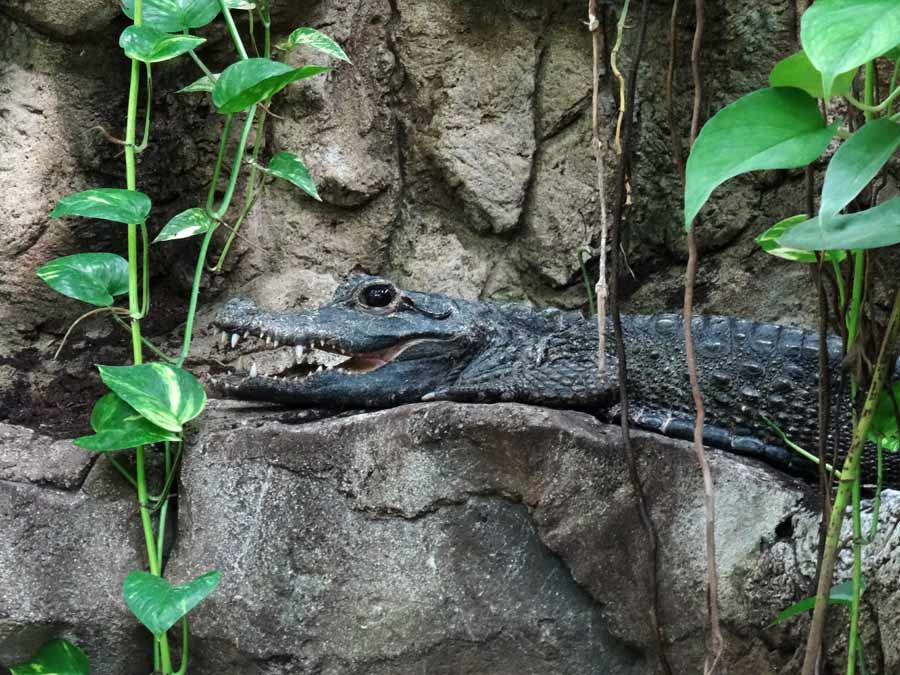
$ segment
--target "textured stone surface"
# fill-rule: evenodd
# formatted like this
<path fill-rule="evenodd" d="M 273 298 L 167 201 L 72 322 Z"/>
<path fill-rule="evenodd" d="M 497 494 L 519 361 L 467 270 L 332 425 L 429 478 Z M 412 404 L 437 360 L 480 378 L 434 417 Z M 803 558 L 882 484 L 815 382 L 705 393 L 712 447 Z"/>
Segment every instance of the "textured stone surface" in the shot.
<path fill-rule="evenodd" d="M 107 475 L 112 471 L 105 462 L 95 466 L 83 484 L 64 490 L 11 480 L 5 476 L 0 481 L 0 665 L 29 660 L 46 640 L 63 637 L 73 641 L 89 656 L 93 675 L 118 675 L 150 672 L 150 644 L 146 634 L 127 609 L 121 594 L 121 584 L 128 572 L 141 568 L 142 546 L 135 502 L 118 477 Z M 0 440 L 0 455 L 5 457 L 42 452 L 39 442 L 23 433 L 17 441 L 9 427 Z M 51 447 L 49 460 L 60 455 Z"/>
<path fill-rule="evenodd" d="M 169 572 L 183 580 L 215 566 L 225 573 L 221 587 L 198 610 L 193 623 L 197 672 L 294 672 L 300 668 L 331 673 L 382 673 L 453 672 L 453 666 L 475 673 L 654 673 L 654 657 L 645 617 L 646 541 L 635 509 L 616 428 L 606 427 L 587 415 L 511 404 L 465 405 L 448 403 L 417 405 L 302 424 L 299 419 L 277 421 L 278 413 L 240 412 L 238 404 L 227 404 L 211 414 L 184 466 L 178 541 Z M 804 619 L 773 628 L 770 623 L 779 610 L 807 593 L 814 569 L 816 525 L 802 486 L 763 466 L 715 451 L 711 454 L 717 490 L 717 525 L 722 621 L 728 643 L 727 671 L 738 675 L 789 672 L 806 627 Z M 697 672 L 702 662 L 705 616 L 702 488 L 690 445 L 637 432 L 639 471 L 659 537 L 660 615 L 673 672 Z M 896 626 L 893 527 L 900 494 L 885 493 L 880 533 L 865 562 L 878 581 L 868 592 L 866 645 L 873 672 L 896 672 L 891 627 Z M 841 632 L 834 634 L 833 657 L 841 657 Z M 847 576 L 846 559 L 838 573 Z"/>
<path fill-rule="evenodd" d="M 108 30 L 111 22 L 120 12 L 115 3 L 109 3 L 102 0 L 74 0 L 59 4 L 49 3 L 31 0 L 5 0 L 2 10 L 8 13 L 19 21 L 36 29 L 41 32 L 65 39 L 86 39 L 104 30 Z"/>
<path fill-rule="evenodd" d="M 209 428 L 245 420 L 249 426 L 202 434 L 184 468 L 179 542 L 169 569 L 174 577 L 194 575 L 197 567 L 219 567 L 225 574 L 222 585 L 194 617 L 196 672 L 316 672 L 373 674 L 465 671 L 483 673 L 637 673 L 639 659 L 605 632 L 599 609 L 567 573 L 562 562 L 542 545 L 522 495 L 512 484 L 503 492 L 504 475 L 490 476 L 480 470 L 498 463 L 491 453 L 510 454 L 510 448 L 485 449 L 483 458 L 452 441 L 441 449 L 436 446 L 449 430 L 429 429 L 435 416 L 447 418 L 445 409 L 427 407 L 295 426 L 255 423 L 256 417 L 220 416 Z M 515 473 L 527 458 L 513 458 Z M 238 638 L 229 627 L 245 626 Z"/>
<path fill-rule="evenodd" d="M 206 279 L 201 306 L 239 291 L 268 300 L 261 292 L 284 278 L 339 279 L 353 268 L 385 273 L 406 285 L 474 297 L 514 297 L 573 306 L 584 304 L 576 253 L 579 245 L 596 242 L 599 224 L 595 166 L 589 145 L 590 43 L 581 1 L 333 0 L 326 2 L 272 4 L 276 39 L 298 25 L 321 26 L 344 46 L 354 64 L 338 64 L 332 73 L 293 85 L 273 103 L 262 158 L 286 149 L 302 156 L 320 186 L 321 205 L 286 183 L 272 183 L 249 216 L 222 277 Z M 49 13 L 40 4 L 13 0 L 0 7 L 1 55 L 6 65 L 0 71 L 0 262 L 10 271 L 0 277 L 0 356 L 16 373 L 0 382 L 0 396 L 13 400 L 29 389 L 37 406 L 56 406 L 46 385 L 61 375 L 51 368 L 29 372 L 19 355 L 28 348 L 46 349 L 84 309 L 80 303 L 57 296 L 33 276 L 34 269 L 51 258 L 86 250 L 123 250 L 119 229 L 79 219 L 49 220 L 46 215 L 60 196 L 86 187 L 122 185 L 120 148 L 106 141 L 96 127 L 121 136 L 128 75 L 115 40 L 122 24 L 113 7 L 86 0 Z M 718 192 L 704 214 L 700 243 L 712 253 L 701 268 L 697 297 L 698 310 L 795 321 L 809 318 L 806 272 L 756 251 L 749 239 L 770 223 L 794 212 L 802 182 L 800 174 L 782 173 L 743 179 Z M 631 185 L 633 204 L 627 215 L 626 248 L 636 279 L 632 307 L 646 311 L 679 305 L 680 191 L 669 153 L 669 133 L 661 94 L 667 58 L 665 40 L 650 40 L 642 72 L 634 121 L 639 135 Z M 221 120 L 204 95 L 175 95 L 173 91 L 197 78 L 196 66 L 186 58 L 157 66 L 150 148 L 140 155 L 139 182 L 155 203 L 149 226 L 157 231 L 172 215 L 201 201 L 210 177 Z M 792 20 L 788 2 L 769 0 L 765 3 L 712 5 L 709 10 L 704 60 L 709 66 L 710 113 L 764 81 L 772 61 L 791 50 Z M 196 242 L 174 242 L 152 249 L 158 334 L 169 332 L 183 321 L 184 298 L 193 273 Z M 210 39 L 201 52 L 215 70 L 234 58 L 221 25 L 201 31 Z M 690 104 L 687 60 L 679 60 L 676 75 L 676 119 L 686 133 Z M 602 73 L 603 134 L 611 141 L 614 128 L 612 80 Z M 668 7 L 652 6 L 650 34 L 663 35 L 667 29 Z M 692 18 L 688 7 L 680 23 L 680 54 L 687 54 Z M 79 329 L 67 357 L 75 370 L 93 359 L 78 351 Z M 94 344 L 117 345 L 123 358 L 126 345 L 110 329 Z M 322 61 L 323 56 L 302 48 L 289 57 L 293 62 Z M 608 193 L 617 156 L 607 143 Z M 295 304 L 318 293 L 317 284 L 297 290 Z M 224 242 L 224 233 L 212 244 L 216 255 Z"/>
<path fill-rule="evenodd" d="M 0 423 L 0 480 L 53 486 L 62 489 L 73 489 L 80 485 L 96 456 L 74 445 L 69 440 L 55 440 L 24 427 Z"/>
<path fill-rule="evenodd" d="M 643 543 L 612 432 L 583 416 L 508 407 L 486 409 L 423 407 L 301 426 L 282 426 L 255 413 L 244 429 L 214 432 L 237 412 L 211 422 L 185 467 L 183 521 L 172 573 L 186 575 L 220 565 L 228 575 L 195 623 L 198 672 L 289 673 L 317 663 L 322 674 L 517 673 L 650 672 L 641 580 Z M 354 61 L 327 75 L 294 85 L 274 103 L 262 158 L 286 149 L 303 157 L 321 187 L 321 205 L 286 184 L 272 183 L 249 217 L 222 276 L 205 278 L 194 354 L 208 354 L 205 328 L 218 300 L 243 292 L 275 310 L 319 303 L 351 268 L 390 275 L 408 286 L 472 297 L 522 298 L 577 307 L 583 303 L 575 248 L 597 240 L 599 224 L 589 132 L 590 59 L 583 0 L 272 0 L 278 37 L 299 25 L 315 25 L 336 37 Z M 0 441 L 0 662 L 24 659 L 46 638 L 63 634 L 86 646 L 97 673 L 148 673 L 148 643 L 118 598 L 121 578 L 142 561 L 136 516 L 116 477 L 62 440 L 86 432 L 90 405 L 102 389 L 91 363 L 124 363 L 129 345 L 117 328 L 98 318 L 79 324 L 57 362 L 47 358 L 84 306 L 48 290 L 33 271 L 51 258 L 89 250 L 123 252 L 122 229 L 97 222 L 46 217 L 58 197 L 83 188 L 124 184 L 122 159 L 95 127 L 122 136 L 128 71 L 116 42 L 123 23 L 114 2 L 0 2 L 0 416 L 0 421 L 25 422 L 39 432 L 5 426 Z M 724 606 L 731 673 L 794 672 L 804 623 L 768 629 L 773 613 L 808 591 L 815 540 L 814 518 L 801 506 L 801 492 L 755 467 L 717 455 Z M 799 210 L 803 186 L 799 172 L 770 172 L 729 182 L 703 212 L 697 310 L 809 324 L 812 306 L 807 270 L 761 253 L 751 240 L 768 225 Z M 669 3 L 654 3 L 634 118 L 638 134 L 624 244 L 632 272 L 630 308 L 646 312 L 681 306 L 681 200 L 663 102 Z M 661 612 L 676 672 L 696 672 L 702 647 L 703 605 L 698 486 L 690 453 L 678 444 L 638 435 L 651 509 L 661 526 Z M 201 202 L 211 175 L 221 120 L 204 96 L 173 94 L 200 74 L 187 58 L 156 66 L 151 144 L 138 161 L 139 184 L 155 201 L 149 225 L 155 232 L 176 212 Z M 764 81 L 773 62 L 794 50 L 791 3 L 770 0 L 754 3 L 708 3 L 704 45 L 705 117 Z M 884 498 L 882 529 L 866 565 L 880 565 L 866 599 L 866 641 L 872 672 L 900 672 L 896 537 L 897 495 Z M 152 247 L 154 300 L 148 332 L 177 349 L 197 243 L 176 242 Z M 682 2 L 674 109 L 683 141 L 689 126 L 691 9 Z M 217 70 L 234 59 L 221 25 L 208 31 L 202 55 Z M 602 74 L 603 134 L 612 140 L 613 82 Z M 616 156 L 608 143 L 609 189 Z M 323 59 L 299 50 L 294 62 Z M 295 413 L 297 424 L 317 414 Z"/>

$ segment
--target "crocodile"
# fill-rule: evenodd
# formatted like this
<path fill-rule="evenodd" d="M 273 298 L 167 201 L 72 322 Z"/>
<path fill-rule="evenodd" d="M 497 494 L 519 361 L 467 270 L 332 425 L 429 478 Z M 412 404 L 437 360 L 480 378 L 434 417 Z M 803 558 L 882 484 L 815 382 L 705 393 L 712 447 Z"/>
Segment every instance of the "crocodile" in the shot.
<path fill-rule="evenodd" d="M 440 294 L 404 290 L 385 278 L 359 274 L 340 283 L 331 301 L 312 311 L 270 312 L 245 299 L 228 300 L 214 320 L 224 349 L 268 347 L 287 354 L 270 374 L 251 363 L 248 373 L 214 376 L 213 387 L 228 397 L 297 406 L 347 409 L 384 408 L 416 401 L 511 402 L 584 410 L 612 420 L 619 412 L 616 354 L 611 350 L 602 377 L 597 368 L 598 334 L 596 321 L 576 312 L 459 299 Z M 813 464 L 785 446 L 783 433 L 800 446 L 814 450 L 818 441 L 818 336 L 815 332 L 739 318 L 706 315 L 692 319 L 699 378 L 707 409 L 704 444 L 767 461 L 792 473 L 811 473 Z M 629 418 L 638 426 L 673 438 L 693 438 L 694 412 L 683 347 L 683 318 L 679 313 L 622 316 L 622 325 L 628 360 Z M 833 335 L 826 341 L 832 384 L 837 383 L 842 353 L 840 340 Z M 884 453 L 884 485 L 900 486 L 900 457 L 895 453 Z M 850 438 L 849 401 L 837 406 L 839 386 L 832 386 L 832 409 L 840 411 L 843 446 Z M 877 464 L 875 447 L 866 445 L 861 468 L 864 481 L 874 482 Z"/>

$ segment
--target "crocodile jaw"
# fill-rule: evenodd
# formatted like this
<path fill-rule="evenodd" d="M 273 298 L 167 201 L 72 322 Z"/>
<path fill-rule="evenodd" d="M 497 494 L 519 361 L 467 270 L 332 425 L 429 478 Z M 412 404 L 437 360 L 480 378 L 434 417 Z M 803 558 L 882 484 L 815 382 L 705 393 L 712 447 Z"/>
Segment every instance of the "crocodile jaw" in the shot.
<path fill-rule="evenodd" d="M 428 335 L 395 336 L 381 332 L 364 334 L 360 332 L 335 330 L 334 322 L 317 310 L 290 315 L 265 313 L 250 302 L 241 301 L 226 308 L 215 323 L 220 330 L 219 349 L 236 367 L 232 373 L 210 377 L 212 388 L 229 397 L 294 405 L 318 405 L 337 408 L 358 407 L 382 407 L 420 400 L 430 392 L 450 386 L 466 362 L 467 344 L 452 337 Z"/>

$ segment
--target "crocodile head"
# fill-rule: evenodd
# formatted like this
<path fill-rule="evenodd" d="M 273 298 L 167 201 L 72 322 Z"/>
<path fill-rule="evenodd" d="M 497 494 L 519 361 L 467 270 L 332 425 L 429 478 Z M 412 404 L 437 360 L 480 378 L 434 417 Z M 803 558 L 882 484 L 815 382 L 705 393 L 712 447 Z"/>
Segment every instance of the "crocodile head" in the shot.
<path fill-rule="evenodd" d="M 236 299 L 225 304 L 213 323 L 223 333 L 222 348 L 234 348 L 243 341 L 244 350 L 256 348 L 280 350 L 290 358 L 276 362 L 274 372 L 263 372 L 253 354 L 242 357 L 250 372 L 217 380 L 216 384 L 227 396 L 295 405 L 318 405 L 330 407 L 385 407 L 422 398 L 449 388 L 485 339 L 479 327 L 479 306 L 440 295 L 406 291 L 379 277 L 356 275 L 339 285 L 331 301 L 315 310 L 300 312 L 268 312 L 248 300 Z"/>
<path fill-rule="evenodd" d="M 557 311 L 537 312 L 527 307 L 460 300 L 441 295 L 403 290 L 384 278 L 357 274 L 338 286 L 331 301 L 315 310 L 299 312 L 271 312 L 238 298 L 227 303 L 213 322 L 222 333 L 222 350 L 240 346 L 245 372 L 213 378 L 213 386 L 228 397 L 301 406 L 381 408 L 421 400 L 517 401 L 578 406 L 578 398 L 591 405 L 611 399 L 616 383 L 598 381 L 594 364 L 597 341 L 580 316 Z M 273 348 L 280 358 L 271 358 Z"/>

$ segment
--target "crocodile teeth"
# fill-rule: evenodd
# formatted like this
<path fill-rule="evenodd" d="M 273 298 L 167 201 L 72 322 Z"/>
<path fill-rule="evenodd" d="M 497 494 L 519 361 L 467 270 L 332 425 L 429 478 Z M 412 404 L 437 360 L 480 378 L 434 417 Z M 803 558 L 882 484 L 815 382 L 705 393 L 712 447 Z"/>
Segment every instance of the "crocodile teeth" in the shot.
<path fill-rule="evenodd" d="M 219 338 L 220 346 L 225 347 L 228 343 L 228 335 L 225 331 L 221 331 Z"/>
<path fill-rule="evenodd" d="M 266 337 L 266 345 L 269 346 L 273 343 L 272 342 L 271 337 L 267 336 Z"/>
<path fill-rule="evenodd" d="M 254 362 L 251 367 L 250 371 L 249 372 L 249 377 L 255 378 L 258 374 L 258 371 L 257 364 Z"/>
<path fill-rule="evenodd" d="M 318 373 L 323 372 L 325 366 L 319 365 L 315 372 Z"/>
<path fill-rule="evenodd" d="M 304 353 L 304 348 L 302 345 L 298 345 L 296 346 L 295 347 L 295 355 L 296 359 L 298 362 L 302 360 Z"/>
<path fill-rule="evenodd" d="M 277 349 L 279 346 L 279 342 L 276 338 L 273 343 L 273 347 Z"/>
<path fill-rule="evenodd" d="M 237 333 L 233 333 L 231 336 L 230 343 L 231 347 L 234 348 L 236 347 L 239 341 L 240 337 Z"/>
<path fill-rule="evenodd" d="M 243 334 L 243 339 L 247 339 L 248 338 L 250 334 L 249 331 L 245 331 Z"/>

